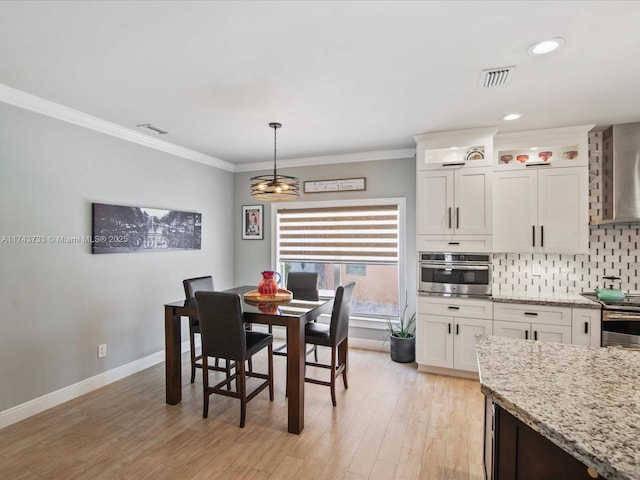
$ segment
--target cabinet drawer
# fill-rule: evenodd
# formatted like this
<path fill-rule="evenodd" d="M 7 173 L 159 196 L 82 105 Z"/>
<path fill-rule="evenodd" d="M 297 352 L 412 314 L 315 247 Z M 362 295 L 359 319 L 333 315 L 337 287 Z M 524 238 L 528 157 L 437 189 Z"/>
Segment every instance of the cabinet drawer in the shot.
<path fill-rule="evenodd" d="M 524 322 L 534 324 L 564 325 L 571 326 L 571 307 L 558 307 L 542 305 L 515 304 L 505 303 L 495 303 L 494 308 L 494 320 Z"/>
<path fill-rule="evenodd" d="M 438 252 L 479 252 L 486 253 L 492 251 L 492 236 L 490 235 L 432 235 L 417 235 L 417 251 Z"/>
<path fill-rule="evenodd" d="M 426 297 L 422 297 L 418 296 L 417 303 L 418 313 L 423 314 L 439 315 L 455 317 L 459 317 L 483 319 L 493 319 L 493 303 L 489 300 L 482 300 L 448 297 L 436 297 L 432 296 Z"/>

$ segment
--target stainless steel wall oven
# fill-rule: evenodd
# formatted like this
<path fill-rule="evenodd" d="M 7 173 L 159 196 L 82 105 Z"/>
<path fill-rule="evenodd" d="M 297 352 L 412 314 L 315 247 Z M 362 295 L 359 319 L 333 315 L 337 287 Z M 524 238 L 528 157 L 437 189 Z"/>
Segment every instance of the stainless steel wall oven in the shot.
<path fill-rule="evenodd" d="M 438 294 L 450 294 L 467 295 L 490 296 L 492 279 L 491 254 L 469 253 L 441 253 L 421 252 L 419 256 L 418 275 L 418 287 L 419 293 Z"/>

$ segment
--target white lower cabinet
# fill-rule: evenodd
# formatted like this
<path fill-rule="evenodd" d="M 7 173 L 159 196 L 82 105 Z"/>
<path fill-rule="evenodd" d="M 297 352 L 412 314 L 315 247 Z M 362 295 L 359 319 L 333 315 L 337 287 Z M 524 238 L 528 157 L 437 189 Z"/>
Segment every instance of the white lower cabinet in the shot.
<path fill-rule="evenodd" d="M 516 304 L 508 303 L 495 303 L 494 308 L 494 317 L 493 328 L 494 335 L 499 336 L 562 343 L 572 343 L 572 309 L 568 307 L 561 307 L 542 305 Z"/>
<path fill-rule="evenodd" d="M 600 346 L 601 322 L 599 309 L 545 305 L 496 302 L 483 300 L 447 297 L 419 297 L 417 302 L 416 347 L 416 361 L 423 370 L 447 373 L 438 369 L 477 372 L 475 345 L 475 335 L 489 335 L 561 343 Z"/>
<path fill-rule="evenodd" d="M 601 346 L 601 313 L 600 309 L 584 308 L 572 308 L 572 343 L 580 345 L 593 346 Z"/>
<path fill-rule="evenodd" d="M 472 372 L 477 372 L 477 365 L 475 349 L 475 335 L 491 335 L 493 330 L 492 325 L 492 301 L 442 298 L 438 297 L 429 298 L 421 297 L 418 300 L 418 314 L 416 336 L 416 351 L 417 363 L 422 366 L 462 370 Z"/>
<path fill-rule="evenodd" d="M 493 333 L 496 336 L 525 339 L 531 339 L 549 342 L 564 343 L 571 343 L 572 335 L 572 330 L 571 326 L 557 325 L 537 324 L 509 321 L 504 321 L 494 320 Z"/>

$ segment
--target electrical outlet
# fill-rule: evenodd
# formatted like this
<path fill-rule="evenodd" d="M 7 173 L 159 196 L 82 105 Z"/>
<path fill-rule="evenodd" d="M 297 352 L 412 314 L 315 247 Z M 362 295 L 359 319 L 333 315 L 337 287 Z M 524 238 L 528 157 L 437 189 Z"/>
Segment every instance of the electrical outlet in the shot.
<path fill-rule="evenodd" d="M 536 263 L 538 262 L 532 264 L 532 276 L 540 276 L 541 274 L 541 267 L 540 263 Z"/>
<path fill-rule="evenodd" d="M 106 344 L 102 344 L 98 346 L 98 358 L 101 358 L 106 357 L 107 353 L 107 346 Z"/>

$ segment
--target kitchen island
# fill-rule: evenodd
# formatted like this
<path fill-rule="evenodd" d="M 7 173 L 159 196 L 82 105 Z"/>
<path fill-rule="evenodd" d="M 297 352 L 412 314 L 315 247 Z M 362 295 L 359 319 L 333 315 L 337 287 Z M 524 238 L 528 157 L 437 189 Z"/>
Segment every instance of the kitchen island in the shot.
<path fill-rule="evenodd" d="M 498 479 L 543 478 L 604 478 L 610 480 L 625 480 L 640 479 L 640 362 L 640 352 L 626 350 L 483 336 L 477 336 L 476 344 L 481 390 L 487 398 L 486 419 L 485 456 L 488 478 Z"/>

